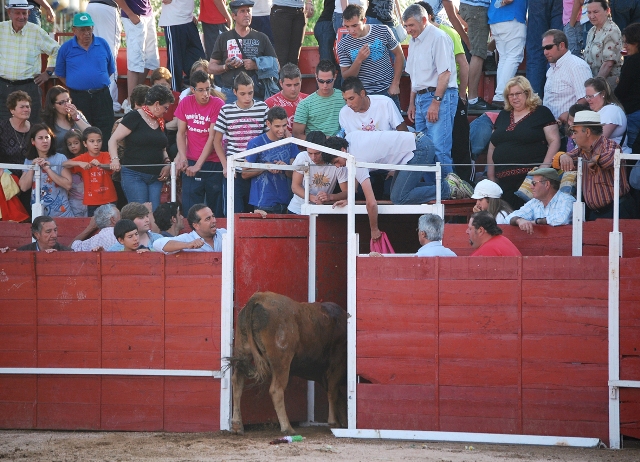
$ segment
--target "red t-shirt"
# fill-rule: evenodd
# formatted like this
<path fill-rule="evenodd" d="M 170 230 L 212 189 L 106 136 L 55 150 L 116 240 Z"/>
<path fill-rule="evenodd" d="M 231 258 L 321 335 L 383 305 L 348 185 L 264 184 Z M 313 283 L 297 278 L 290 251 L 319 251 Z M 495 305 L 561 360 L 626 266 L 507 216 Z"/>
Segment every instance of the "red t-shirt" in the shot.
<path fill-rule="evenodd" d="M 169 108 L 167 110 L 163 116 L 163 119 L 167 122 L 171 122 L 174 118 L 174 113 L 180 101 L 180 93 L 172 90 L 172 93 L 174 98 L 174 102 L 170 104 Z"/>
<path fill-rule="evenodd" d="M 292 130 L 292 126 L 295 113 L 297 107 L 300 101 L 306 98 L 309 94 L 299 93 L 298 97 L 295 101 L 291 101 L 284 97 L 281 92 L 276 94 L 265 100 L 265 102 L 269 108 L 277 106 L 284 108 L 288 116 L 288 121 L 287 126 L 290 132 Z"/>
<path fill-rule="evenodd" d="M 72 168 L 72 172 L 81 174 L 83 179 L 84 187 L 84 195 L 83 204 L 95 206 L 115 202 L 117 201 L 117 194 L 111 176 L 113 171 L 93 166 L 88 171 L 79 167 Z M 87 152 L 71 159 L 73 161 L 90 162 L 96 159 L 102 164 L 110 164 L 110 156 L 108 152 L 101 152 L 96 158 Z"/>
<path fill-rule="evenodd" d="M 514 244 L 507 238 L 502 235 L 498 235 L 493 237 L 488 241 L 473 252 L 470 256 L 521 256 L 520 252 Z"/>
<path fill-rule="evenodd" d="M 202 0 L 200 6 L 200 10 L 199 21 L 204 22 L 210 24 L 221 24 L 225 23 L 225 19 L 218 9 L 213 0 Z"/>

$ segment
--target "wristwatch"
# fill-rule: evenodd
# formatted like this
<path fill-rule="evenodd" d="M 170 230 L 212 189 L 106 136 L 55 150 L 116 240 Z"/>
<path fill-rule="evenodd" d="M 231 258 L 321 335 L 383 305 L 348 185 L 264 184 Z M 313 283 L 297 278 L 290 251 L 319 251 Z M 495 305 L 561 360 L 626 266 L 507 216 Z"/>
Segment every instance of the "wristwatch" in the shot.
<path fill-rule="evenodd" d="M 46 70 L 47 75 L 50 77 L 53 75 L 53 71 L 50 70 Z"/>
<path fill-rule="evenodd" d="M 435 95 L 434 95 L 433 99 L 436 101 L 441 102 L 443 98 L 439 96 Z"/>

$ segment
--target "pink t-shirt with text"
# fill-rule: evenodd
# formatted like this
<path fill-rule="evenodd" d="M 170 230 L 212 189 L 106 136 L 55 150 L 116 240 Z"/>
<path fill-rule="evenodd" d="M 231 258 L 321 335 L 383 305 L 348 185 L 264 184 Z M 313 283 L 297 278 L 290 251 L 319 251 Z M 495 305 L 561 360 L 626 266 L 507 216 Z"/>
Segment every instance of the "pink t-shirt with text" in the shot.
<path fill-rule="evenodd" d="M 209 136 L 209 130 L 211 126 L 215 124 L 221 107 L 225 104 L 222 99 L 215 97 L 210 97 L 209 102 L 205 105 L 200 105 L 197 101 L 195 95 L 190 95 L 181 100 L 175 111 L 175 115 L 178 119 L 187 123 L 187 149 L 186 156 L 188 160 L 197 161 L 201 154 Z M 209 162 L 221 162 L 212 146 L 212 150 L 206 161 Z"/>

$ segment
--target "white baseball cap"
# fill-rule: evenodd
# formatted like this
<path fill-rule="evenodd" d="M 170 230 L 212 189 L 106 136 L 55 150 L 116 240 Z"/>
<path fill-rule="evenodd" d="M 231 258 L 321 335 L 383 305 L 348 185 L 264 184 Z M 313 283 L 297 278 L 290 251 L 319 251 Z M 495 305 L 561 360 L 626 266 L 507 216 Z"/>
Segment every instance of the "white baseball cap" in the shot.
<path fill-rule="evenodd" d="M 472 199 L 493 198 L 499 198 L 502 196 L 503 192 L 499 185 L 492 181 L 487 179 L 484 179 L 478 183 L 475 187 L 473 195 L 471 197 Z"/>

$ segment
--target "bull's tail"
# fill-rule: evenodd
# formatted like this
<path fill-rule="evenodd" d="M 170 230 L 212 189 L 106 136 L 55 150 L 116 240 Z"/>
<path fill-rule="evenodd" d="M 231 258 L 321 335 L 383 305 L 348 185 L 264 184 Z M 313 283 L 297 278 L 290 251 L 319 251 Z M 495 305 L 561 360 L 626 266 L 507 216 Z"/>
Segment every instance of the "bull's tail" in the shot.
<path fill-rule="evenodd" d="M 254 311 L 259 307 L 264 310 L 260 303 L 256 301 L 252 298 L 245 308 L 250 310 L 247 313 L 247 339 L 254 363 L 254 368 L 248 376 L 257 383 L 264 383 L 270 375 L 270 367 L 267 360 L 264 356 L 264 351 L 257 345 L 254 333 L 254 318 L 253 320 Z"/>

